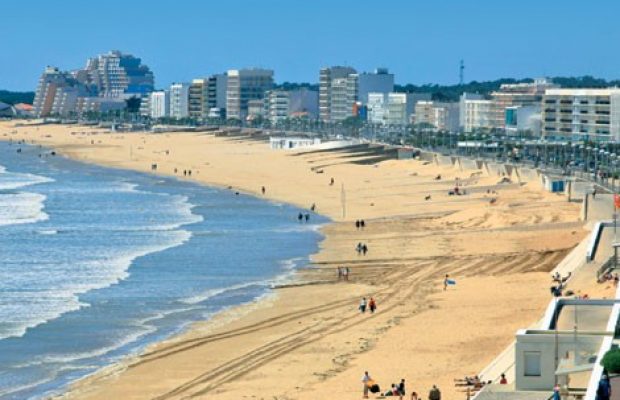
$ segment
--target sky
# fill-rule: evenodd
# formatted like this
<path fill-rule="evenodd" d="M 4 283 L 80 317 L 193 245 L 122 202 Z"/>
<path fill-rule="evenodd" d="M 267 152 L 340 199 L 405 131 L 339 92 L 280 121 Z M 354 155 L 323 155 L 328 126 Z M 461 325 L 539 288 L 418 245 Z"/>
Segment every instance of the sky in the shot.
<path fill-rule="evenodd" d="M 371 71 L 378 67 L 387 67 L 394 73 L 398 84 L 456 84 L 459 79 L 459 61 L 465 60 L 465 81 L 550 76 L 573 76 L 590 75 L 610 79 L 620 78 L 620 2 L 616 0 L 579 1 L 571 0 L 524 0 L 514 1 L 492 0 L 356 0 L 202 0 L 106 0 L 102 2 L 79 0 L 4 1 L 0 9 L 0 33 L 3 37 L 0 49 L 0 89 L 17 90 L 34 90 L 44 66 L 52 65 L 68 70 L 82 67 L 88 57 L 116 49 L 136 55 L 153 70 L 158 88 L 231 69 L 255 66 L 274 69 L 276 81 L 317 82 L 320 67 L 332 65 L 350 65 L 361 71 Z"/>

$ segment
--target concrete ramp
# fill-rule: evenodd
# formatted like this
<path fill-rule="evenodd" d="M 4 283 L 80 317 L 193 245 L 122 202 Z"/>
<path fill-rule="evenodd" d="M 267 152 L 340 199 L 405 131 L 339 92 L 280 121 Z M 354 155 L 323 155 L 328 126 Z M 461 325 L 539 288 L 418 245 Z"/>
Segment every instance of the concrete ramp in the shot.
<path fill-rule="evenodd" d="M 520 180 L 525 183 L 530 182 L 540 182 L 540 178 L 537 170 L 530 168 L 524 167 L 520 167 L 516 169 L 516 173 L 518 174 Z"/>
<path fill-rule="evenodd" d="M 479 168 L 477 162 L 474 160 L 466 158 L 461 158 L 460 161 L 461 161 L 461 165 L 463 169 L 472 170 L 479 170 Z"/>
<path fill-rule="evenodd" d="M 500 176 L 506 175 L 506 171 L 503 164 L 500 164 L 492 162 L 488 162 L 487 164 L 487 168 L 490 176 Z"/>
<path fill-rule="evenodd" d="M 453 165 L 453 162 L 451 157 L 449 156 L 445 156 L 440 154 L 436 154 L 435 157 L 437 165 L 445 166 L 449 166 Z"/>

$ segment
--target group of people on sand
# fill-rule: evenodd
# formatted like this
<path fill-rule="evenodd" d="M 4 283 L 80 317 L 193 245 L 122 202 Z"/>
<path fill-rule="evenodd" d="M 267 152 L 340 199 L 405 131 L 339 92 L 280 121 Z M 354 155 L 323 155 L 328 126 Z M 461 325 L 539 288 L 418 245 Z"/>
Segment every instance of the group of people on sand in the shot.
<path fill-rule="evenodd" d="M 377 309 L 377 305 L 375 300 L 372 296 L 368 301 L 364 296 L 360 302 L 359 309 L 361 313 L 365 313 L 367 309 L 372 314 L 374 314 Z"/>
<path fill-rule="evenodd" d="M 381 388 L 374 380 L 366 370 L 362 378 L 363 390 L 363 398 L 365 399 L 369 398 L 369 393 L 375 393 L 383 397 L 398 396 L 399 400 L 403 400 L 407 394 L 406 386 L 404 378 L 400 380 L 400 384 L 392 383 L 389 389 L 381 393 Z M 434 384 L 429 392 L 428 399 L 431 400 L 441 400 L 441 392 L 437 386 Z M 409 395 L 409 400 L 423 400 L 419 396 L 417 392 L 413 391 Z"/>
<path fill-rule="evenodd" d="M 365 243 L 359 242 L 357 246 L 356 245 L 356 250 L 359 256 L 360 255 L 366 255 L 368 251 L 368 247 Z"/>
<path fill-rule="evenodd" d="M 356 220 L 355 225 L 357 230 L 364 229 L 366 224 L 365 225 L 365 221 L 362 219 L 360 220 Z"/>
<path fill-rule="evenodd" d="M 184 169 L 183 172 L 183 176 L 190 176 L 192 175 L 192 171 L 187 169 Z M 177 168 L 174 168 L 174 173 L 177 174 L 178 170 Z M 157 164 L 154 164 L 155 167 L 153 168 L 155 169 L 157 168 Z"/>
<path fill-rule="evenodd" d="M 309 213 L 305 213 L 299 212 L 298 215 L 298 220 L 300 223 L 305 222 L 309 222 L 310 216 L 310 214 Z"/>
<path fill-rule="evenodd" d="M 341 281 L 341 280 L 348 281 L 349 279 L 350 271 L 349 267 L 340 266 L 336 269 L 338 269 L 338 280 Z"/>

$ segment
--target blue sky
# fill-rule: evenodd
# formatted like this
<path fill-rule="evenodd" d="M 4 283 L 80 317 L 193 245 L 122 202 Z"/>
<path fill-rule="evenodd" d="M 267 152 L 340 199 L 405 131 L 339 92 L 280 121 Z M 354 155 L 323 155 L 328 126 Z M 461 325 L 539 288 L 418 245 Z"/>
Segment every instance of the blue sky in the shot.
<path fill-rule="evenodd" d="M 362 71 L 384 65 L 396 74 L 396 83 L 458 83 L 458 60 L 465 59 L 465 80 L 488 80 L 503 77 L 565 76 L 587 74 L 607 78 L 620 78 L 620 1 L 602 0 L 589 3 L 570 0 L 537 1 L 429 0 L 359 0 L 355 1 L 301 0 L 174 1 L 114 0 L 95 2 L 80 0 L 32 0 L 3 2 L 1 9 L 0 89 L 33 90 L 43 68 L 48 64 L 70 69 L 82 66 L 87 57 L 113 49 L 134 53 L 153 69 L 158 87 L 233 68 L 256 66 L 274 68 L 276 81 L 317 81 L 319 67 L 346 63 Z"/>

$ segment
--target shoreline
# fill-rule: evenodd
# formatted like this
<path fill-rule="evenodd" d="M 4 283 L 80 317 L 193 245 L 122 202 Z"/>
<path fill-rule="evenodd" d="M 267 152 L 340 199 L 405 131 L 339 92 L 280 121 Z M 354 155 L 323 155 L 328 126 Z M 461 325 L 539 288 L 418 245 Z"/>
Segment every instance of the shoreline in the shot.
<path fill-rule="evenodd" d="M 319 246 L 319 252 L 311 256 L 311 265 L 315 267 L 306 272 L 313 276 L 309 279 L 322 279 L 326 281 L 334 279 L 334 266 L 341 262 L 349 263 L 352 267 L 355 280 L 356 281 L 344 288 L 343 285 L 336 286 L 341 290 L 337 293 L 334 292 L 332 283 L 328 284 L 323 283 L 315 285 L 307 285 L 297 286 L 302 278 L 299 270 L 296 274 L 296 283 L 294 287 L 279 288 L 273 289 L 274 297 L 273 301 L 268 304 L 257 304 L 258 308 L 233 321 L 227 321 L 227 325 L 226 330 L 244 330 L 242 325 L 251 326 L 254 320 L 256 325 L 261 326 L 260 320 L 282 319 L 281 314 L 287 315 L 287 310 L 289 317 L 302 326 L 301 330 L 292 331 L 299 340 L 308 342 L 304 346 L 318 346 L 326 352 L 331 352 L 331 356 L 321 356 L 321 354 L 298 354 L 303 347 L 290 347 L 290 343 L 285 343 L 286 339 L 279 337 L 273 341 L 271 347 L 265 350 L 265 352 L 273 352 L 278 357 L 267 363 L 267 369 L 274 372 L 266 373 L 272 377 L 268 379 L 265 378 L 258 384 L 258 379 L 252 371 L 244 371 L 237 368 L 235 374 L 240 376 L 245 384 L 261 385 L 253 388 L 261 387 L 268 393 L 284 393 L 295 398 L 303 398 L 312 392 L 314 394 L 323 392 L 328 393 L 338 393 L 350 397 L 353 390 L 357 393 L 357 380 L 360 378 L 353 378 L 355 382 L 349 382 L 350 374 L 354 372 L 353 376 L 359 375 L 359 370 L 370 367 L 358 365 L 356 370 L 353 365 L 361 364 L 366 356 L 371 353 L 377 354 L 372 358 L 380 357 L 379 361 L 373 363 L 385 366 L 381 368 L 393 370 L 395 366 L 385 365 L 385 349 L 397 344 L 399 340 L 402 347 L 402 339 L 394 340 L 394 338 L 405 333 L 402 332 L 403 326 L 410 326 L 412 318 L 417 320 L 413 324 L 415 325 L 423 321 L 427 324 L 431 324 L 430 329 L 434 325 L 438 324 L 437 319 L 441 320 L 445 315 L 449 317 L 449 313 L 438 311 L 454 300 L 446 297 L 446 293 L 441 293 L 437 288 L 437 283 L 441 278 L 441 271 L 461 271 L 462 277 L 459 276 L 459 290 L 468 291 L 465 298 L 461 299 L 460 303 L 474 300 L 480 302 L 477 306 L 472 304 L 474 308 L 478 307 L 485 302 L 489 302 L 487 297 L 478 298 L 475 293 L 481 289 L 474 289 L 481 281 L 485 281 L 482 286 L 485 287 L 492 282 L 496 283 L 500 288 L 507 283 L 502 281 L 509 279 L 511 287 L 516 288 L 516 284 L 520 288 L 513 290 L 519 295 L 526 296 L 530 296 L 532 288 L 521 288 L 520 285 L 529 286 L 528 274 L 539 274 L 535 280 L 540 283 L 533 283 L 532 286 L 537 286 L 537 291 L 546 286 L 545 271 L 545 267 L 535 266 L 534 270 L 526 269 L 523 271 L 531 271 L 524 274 L 513 275 L 518 271 L 518 266 L 509 260 L 519 256 L 518 246 L 515 247 L 511 242 L 515 240 L 522 245 L 535 250 L 532 254 L 523 259 L 523 263 L 528 259 L 530 263 L 539 260 L 546 265 L 553 267 L 571 247 L 579 241 L 571 236 L 580 236 L 584 234 L 579 226 L 577 222 L 573 225 L 575 226 L 573 233 L 565 232 L 567 227 L 557 228 L 550 227 L 551 232 L 561 233 L 562 237 L 552 243 L 546 243 L 546 245 L 542 245 L 530 239 L 516 227 L 513 234 L 510 230 L 511 223 L 506 224 L 502 219 L 508 215 L 491 216 L 491 222 L 484 222 L 487 212 L 481 209 L 483 215 L 479 215 L 474 212 L 473 218 L 482 218 L 481 229 L 475 229 L 475 223 L 469 224 L 469 218 L 460 218 L 466 203 L 462 203 L 452 206 L 449 202 L 450 199 L 446 199 L 447 203 L 437 202 L 429 206 L 436 208 L 431 214 L 442 215 L 444 216 L 430 218 L 426 213 L 412 214 L 411 208 L 415 209 L 422 205 L 427 206 L 424 202 L 416 202 L 408 199 L 408 195 L 404 197 L 398 192 L 402 190 L 412 190 L 408 188 L 402 189 L 398 188 L 398 180 L 405 176 L 411 176 L 415 178 L 414 175 L 400 173 L 398 167 L 394 163 L 388 162 L 389 171 L 385 172 L 381 171 L 381 181 L 391 183 L 381 183 L 385 186 L 380 186 L 377 193 L 373 193 L 370 199 L 375 201 L 365 201 L 356 199 L 355 203 L 350 208 L 349 215 L 360 215 L 359 211 L 363 211 L 370 224 L 367 232 L 361 233 L 362 237 L 367 235 L 371 250 L 371 260 L 358 265 L 360 260 L 350 259 L 349 255 L 341 255 L 346 248 L 349 248 L 349 242 L 354 243 L 353 237 L 360 236 L 360 232 L 351 232 L 350 223 L 351 219 L 346 219 L 338 218 L 338 202 L 337 195 L 328 195 L 330 202 L 325 206 L 319 202 L 317 212 L 325 211 L 328 217 L 332 217 L 330 222 L 321 229 L 324 237 Z M 101 378 L 101 374 L 106 371 L 96 373 L 88 378 L 78 381 L 69 392 L 61 396 L 64 398 L 82 397 L 91 398 L 104 398 L 114 393 L 128 393 L 130 398 L 137 398 L 153 396 L 153 393 L 158 393 L 167 392 L 160 387 L 156 387 L 158 383 L 149 381 L 153 388 L 144 388 L 139 392 L 126 392 L 131 386 L 132 379 L 138 379 L 139 376 L 144 377 L 144 371 L 153 372 L 146 367 L 141 364 L 134 368 L 130 368 L 123 366 L 115 367 L 125 371 L 125 373 L 121 373 L 117 370 L 113 370 L 113 375 L 107 375 L 107 379 Z M 193 341 L 206 341 L 208 338 L 218 334 L 221 329 L 216 326 L 205 326 L 216 324 L 202 322 L 198 322 L 186 332 L 176 335 L 170 339 L 155 345 L 155 350 L 149 352 L 148 350 L 142 355 L 137 358 L 144 360 L 149 358 L 154 351 L 159 351 L 165 354 L 169 346 L 186 346 Z M 514 236 L 509 240 L 505 240 L 496 246 L 499 255 L 493 254 L 493 246 L 489 249 L 473 248 L 461 240 L 462 232 L 451 227 L 460 225 L 461 229 L 474 229 L 470 234 L 479 238 L 492 237 L 485 234 L 485 223 L 491 223 L 505 225 L 509 232 L 504 235 L 512 234 Z M 348 306 L 347 305 L 359 297 L 369 293 L 374 294 L 381 297 L 380 307 L 381 313 L 372 317 L 373 324 L 374 328 L 369 328 L 358 322 L 359 317 L 355 311 L 349 316 L 350 311 L 345 311 L 347 316 L 341 316 L 343 315 L 341 310 L 355 307 L 355 303 Z M 446 264 L 441 255 L 443 251 L 441 246 L 437 247 L 437 245 L 431 241 L 426 241 L 420 235 L 412 234 L 409 226 L 415 226 L 431 228 L 431 235 L 439 235 L 439 238 L 446 242 L 441 244 L 456 251 L 457 261 L 438 270 L 431 267 L 437 263 L 440 263 L 436 265 Z M 57 149 L 58 152 L 64 155 L 66 154 L 80 161 L 98 163 L 92 153 L 86 149 L 90 146 L 74 143 L 79 141 L 74 138 L 68 137 L 68 140 L 64 139 L 67 143 L 63 145 L 51 143 L 51 147 Z M 238 388 L 225 383 L 215 385 L 210 381 L 208 382 L 202 382 L 200 388 L 194 387 L 186 389 L 191 391 L 196 390 L 198 394 L 202 391 L 206 390 L 219 398 L 238 398 L 238 395 L 251 393 L 252 388 L 248 389 Z M 399 238 L 400 235 L 408 236 L 407 241 L 413 240 L 426 243 L 424 251 L 406 250 L 409 253 L 406 258 L 405 255 L 394 258 L 391 250 L 386 251 L 379 247 L 376 256 L 373 254 L 375 251 L 375 242 L 378 246 L 386 246 L 395 249 L 401 246 L 398 242 L 404 240 Z M 310 164 L 315 164 L 319 162 L 328 166 L 324 167 L 338 171 L 346 169 L 346 172 L 356 168 L 355 165 L 348 167 L 349 163 L 340 164 L 340 155 L 329 154 L 323 158 L 319 157 L 314 161 L 310 161 Z M 295 202 L 289 201 L 292 196 L 284 192 L 280 187 L 276 187 L 273 201 L 291 203 L 302 207 L 306 207 L 310 204 L 311 198 L 306 195 L 298 195 Z M 203 369 L 215 373 L 219 373 L 218 378 L 221 381 L 226 371 L 220 373 L 218 369 L 225 365 L 230 363 L 232 355 L 221 355 L 219 354 L 214 358 L 221 357 L 212 363 L 198 368 L 198 370 Z M 228 139 L 230 146 L 226 144 L 221 145 L 234 156 L 234 152 L 239 152 L 238 148 L 233 146 L 241 146 L 248 145 L 241 141 L 237 141 L 239 138 L 213 138 L 208 141 L 217 147 L 219 143 L 226 143 Z M 275 374 L 277 379 L 281 383 L 282 378 L 276 375 L 284 373 L 278 369 L 278 364 L 285 364 L 290 371 L 287 370 L 286 376 L 294 381 L 298 389 L 287 387 L 281 387 L 273 382 L 273 374 L 278 370 L 281 372 Z M 241 187 L 238 169 L 236 175 L 232 177 L 230 184 L 226 184 L 226 179 L 219 176 L 212 179 L 213 182 L 207 182 L 211 185 L 226 188 L 232 186 L 236 188 Z M 482 276 L 478 276 L 479 271 L 470 271 L 469 268 L 465 268 L 464 265 L 471 265 L 473 270 L 476 265 L 481 265 L 477 268 L 483 269 L 488 264 L 490 268 L 499 268 L 498 271 L 505 270 L 499 278 L 492 276 L 486 277 Z M 116 160 L 111 153 L 108 157 L 108 162 L 99 162 L 109 167 L 137 169 L 136 165 L 131 165 L 134 161 L 130 159 L 128 160 Z M 456 171 L 450 171 L 445 168 L 440 168 L 433 166 L 427 168 L 421 163 L 414 163 L 404 162 L 400 165 L 409 165 L 422 171 L 429 171 L 442 170 L 447 176 L 460 175 L 465 175 L 465 173 Z M 246 357 L 252 353 L 253 349 L 260 349 L 262 342 L 255 337 L 249 336 L 244 339 L 249 342 L 245 353 L 240 349 L 245 357 L 245 363 L 250 362 L 254 359 Z M 311 369 L 322 371 L 318 376 L 313 373 L 308 376 L 308 368 L 302 368 L 294 362 L 285 363 L 282 359 L 295 358 L 298 357 L 305 359 L 307 364 L 310 360 L 313 364 Z M 313 307 L 317 308 L 318 322 L 315 324 L 305 321 L 296 321 L 302 318 L 303 310 L 307 310 Z M 125 137 L 135 139 L 143 134 L 139 133 L 131 134 L 124 134 L 108 133 L 108 134 L 97 136 L 97 138 L 105 138 L 107 142 L 113 136 L 118 138 L 116 145 L 123 142 Z M 336 325 L 332 325 L 335 309 L 340 317 L 351 322 L 351 326 L 339 333 Z M 493 349 L 481 350 L 476 350 L 476 354 L 485 353 L 485 358 L 489 362 L 498 353 L 494 350 L 500 347 L 504 347 L 509 343 L 503 338 L 504 343 L 497 343 Z M 195 356 L 188 350 L 186 355 L 186 361 L 180 360 L 180 365 L 174 357 L 172 355 L 165 365 L 171 366 L 174 370 L 176 364 L 177 367 Z M 540 207 L 548 207 L 547 202 L 552 207 L 557 206 L 553 204 L 552 196 L 544 194 L 539 200 Z M 526 316 L 525 314 L 533 316 L 535 315 L 539 316 L 541 309 L 537 310 L 535 306 L 533 309 L 524 309 L 520 311 L 525 315 L 522 318 L 534 322 L 531 318 Z M 374 170 L 378 169 L 372 166 L 368 167 L 362 164 L 359 168 L 364 170 L 367 176 L 367 180 L 372 179 L 374 182 Z M 296 297 L 311 299 L 305 304 L 291 304 L 288 309 L 281 303 L 294 301 Z M 384 204 L 380 203 L 382 196 L 388 196 L 388 193 L 394 193 L 389 195 L 391 199 L 396 199 L 400 205 Z M 421 376 L 415 376 L 415 381 L 421 381 L 428 382 L 433 378 L 433 374 L 420 372 Z M 284 158 L 288 156 L 276 155 L 276 152 L 270 151 L 274 158 L 282 158 L 282 165 L 286 165 L 295 170 L 294 172 L 299 172 L 302 170 L 293 165 L 286 164 Z M 474 208 L 484 204 L 483 197 L 476 195 L 476 197 L 469 200 Z M 291 327 L 290 321 L 284 321 L 276 325 L 279 331 L 285 331 Z M 572 210 L 565 216 L 558 215 L 559 221 L 566 219 L 571 220 L 570 214 L 576 211 L 568 205 L 568 207 L 563 205 L 567 211 Z M 519 215 L 515 222 L 520 223 L 528 222 L 538 224 L 541 221 L 530 220 Z M 258 190 L 254 191 L 246 184 L 244 192 L 262 198 Z M 546 304 L 546 296 L 532 295 L 538 299 L 532 303 Z M 277 332 L 274 333 L 272 327 L 261 328 L 263 334 L 268 333 L 273 336 L 278 336 Z M 531 197 L 533 196 L 538 199 L 541 195 L 531 189 L 526 189 L 526 195 Z M 178 134 L 181 135 L 188 135 L 188 141 L 194 140 L 194 142 L 200 140 L 200 135 L 184 134 Z M 396 360 L 391 359 L 392 363 L 398 365 L 400 369 L 404 370 L 403 375 L 407 373 L 406 370 L 411 368 L 403 366 L 402 362 L 392 362 Z M 30 136 L 25 135 L 29 140 L 36 139 L 45 145 L 46 140 L 31 134 Z M 184 380 L 186 381 L 193 375 L 190 373 L 186 373 L 187 378 L 177 377 L 172 377 L 176 381 L 177 379 L 180 383 Z M 387 387 L 389 383 L 384 376 L 379 375 L 380 381 L 383 387 Z M 523 189 L 519 187 L 515 189 L 510 189 L 510 193 L 522 195 Z M 309 298 L 317 296 L 318 295 L 331 300 L 325 304 L 326 302 Z M 329 336 L 330 341 L 339 344 L 326 347 L 325 340 L 325 336 Z M 485 360 L 471 360 L 473 365 L 485 365 Z M 334 381 L 335 377 L 342 379 L 339 386 L 334 386 Z M 450 326 L 454 322 L 449 320 L 443 320 L 444 326 Z M 160 134 L 159 139 L 162 140 L 171 136 L 170 134 Z M 436 353 L 434 356 L 432 349 L 428 349 L 430 359 L 436 358 Z M 477 370 L 471 370 L 463 371 L 463 374 L 468 373 L 477 373 L 480 368 Z M 409 354 L 420 354 L 420 349 L 416 350 L 411 350 Z M 268 185 L 267 192 L 267 198 L 272 194 L 272 190 Z M 394 355 L 393 350 L 388 350 L 387 353 L 400 360 L 400 358 Z M 57 128 L 62 128 L 65 132 L 74 128 L 70 127 L 54 127 Z M 398 173 L 399 178 L 395 180 L 391 177 L 393 173 Z M 411 302 L 410 296 L 419 297 L 419 300 Z M 419 337 L 418 340 L 423 342 L 429 339 L 424 337 Z M 361 336 L 365 339 L 361 341 L 358 339 L 350 340 L 353 338 Z M 359 185 L 364 186 L 365 180 L 363 176 Z M 391 232 L 400 232 L 399 236 L 393 236 Z M 222 165 L 229 166 L 232 164 L 222 161 Z M 551 219 L 547 224 L 552 224 L 558 222 Z M 512 328 L 506 327 L 502 330 L 509 332 Z M 325 331 L 330 334 L 320 335 L 321 330 Z M 209 181 L 209 178 L 203 179 L 200 176 L 198 180 Z M 433 192 L 433 195 L 441 196 L 440 192 Z M 475 313 L 471 315 L 474 320 L 478 317 Z M 404 275 L 399 269 L 407 271 L 407 275 Z M 362 265 L 366 263 L 373 264 L 370 267 Z M 514 320 L 510 326 L 518 326 Z M 355 158 L 355 156 L 345 160 L 348 162 Z M 122 381 L 130 382 L 124 387 Z M 424 368 L 427 370 L 433 370 L 431 366 Z M 424 388 L 415 389 L 422 393 Z M 126 390 L 123 392 L 114 392 L 114 390 Z M 478 261 L 476 257 L 482 257 L 482 261 Z M 407 331 L 407 336 L 411 337 L 411 332 Z M 266 369 L 261 364 L 258 369 Z M 469 274 L 475 274 L 470 278 L 466 277 Z M 158 156 L 152 157 L 160 162 Z M 499 296 L 506 296 L 506 294 L 498 293 Z M 153 137 L 147 135 L 150 142 Z M 505 264 L 504 268 L 500 267 L 502 262 Z M 506 268 L 505 265 L 512 265 L 511 268 Z M 457 376 L 448 376 L 449 380 Z M 476 184 L 474 183 L 471 190 L 474 190 Z M 542 272 L 535 272 L 540 267 Z M 492 219 L 497 216 L 498 222 Z M 517 205 L 517 207 L 525 207 L 525 205 Z M 435 222 L 435 220 L 440 220 L 441 224 Z M 492 267 L 495 263 L 497 263 L 498 267 Z M 448 342 L 455 339 L 447 338 Z M 28 127 L 22 128 L 19 129 L 28 130 Z M 252 158 L 251 152 L 248 152 L 250 158 Z M 583 233 L 577 235 L 577 230 Z M 212 354 L 212 349 L 206 352 Z M 210 344 L 204 343 L 205 348 Z M 464 370 L 461 366 L 457 370 Z M 96 148 L 101 149 L 101 146 L 95 146 Z M 168 173 L 171 167 L 167 166 Z M 544 226 L 544 217 L 541 218 Z M 401 306 L 401 304 L 409 304 L 406 306 Z M 177 140 L 180 136 L 174 136 Z M 256 143 L 250 143 L 255 147 Z M 238 159 L 244 159 L 241 155 Z M 319 198 L 325 198 L 325 194 Z M 493 292 L 489 288 L 485 290 Z M 259 185 L 261 182 L 254 181 Z M 488 263 L 483 260 L 489 259 Z M 382 308 L 385 303 L 386 309 Z M 491 182 L 492 180 L 487 179 L 486 181 Z M 323 382 L 318 386 L 316 385 L 320 382 Z M 307 178 L 314 178 L 312 175 Z M 168 175 L 163 171 L 163 175 Z M 258 171 L 258 175 L 263 171 Z M 382 191 L 387 193 L 382 195 Z M 142 167 L 143 172 L 146 168 Z M 324 180 L 328 177 L 322 177 Z M 446 388 L 449 394 L 449 388 Z M 171 398 L 174 398 L 174 392 Z M 412 285 L 413 289 L 409 290 Z M 342 324 L 343 320 L 338 323 Z M 374 200 L 375 196 L 378 200 Z M 428 264 L 428 268 L 424 266 Z M 332 357 L 335 353 L 336 357 Z M 444 382 L 448 382 L 447 378 Z M 343 382 L 347 382 L 343 386 Z M 226 344 L 225 339 L 222 339 Z M 305 163 L 302 165 L 309 165 Z"/>

